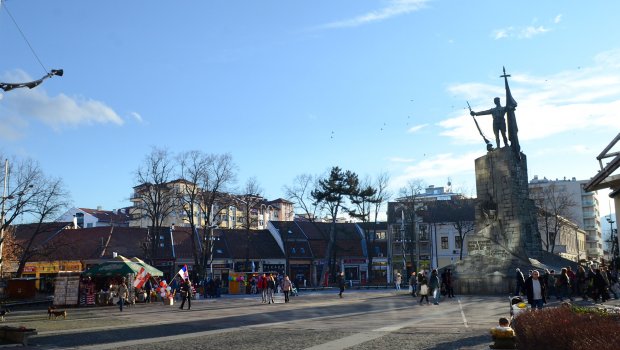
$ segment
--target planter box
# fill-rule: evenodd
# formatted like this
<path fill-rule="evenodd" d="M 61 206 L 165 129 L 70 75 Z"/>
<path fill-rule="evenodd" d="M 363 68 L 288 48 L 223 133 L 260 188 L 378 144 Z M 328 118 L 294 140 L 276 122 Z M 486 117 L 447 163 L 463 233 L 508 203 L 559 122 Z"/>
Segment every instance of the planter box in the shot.
<path fill-rule="evenodd" d="M 30 329 L 11 327 L 0 327 L 0 339 L 6 340 L 13 343 L 19 343 L 25 346 L 29 345 L 28 344 L 28 338 L 33 335 L 38 335 L 36 329 Z"/>

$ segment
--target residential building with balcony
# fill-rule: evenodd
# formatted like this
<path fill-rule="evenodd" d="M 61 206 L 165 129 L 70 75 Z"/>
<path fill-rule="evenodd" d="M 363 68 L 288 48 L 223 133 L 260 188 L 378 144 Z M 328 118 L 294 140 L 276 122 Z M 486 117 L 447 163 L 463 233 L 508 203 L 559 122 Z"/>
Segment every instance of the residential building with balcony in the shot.
<path fill-rule="evenodd" d="M 600 218 L 600 199 L 598 191 L 587 191 L 583 188 L 590 180 L 576 180 L 574 177 L 570 179 L 552 180 L 545 178 L 540 179 L 538 176 L 535 176 L 529 183 L 530 198 L 534 199 L 546 196 L 545 191 L 555 193 L 556 198 L 562 197 L 567 199 L 573 204 L 565 214 L 564 218 L 571 221 L 581 229 L 585 231 L 585 247 L 586 259 L 591 261 L 600 263 L 603 256 L 603 245 L 602 228 Z"/>

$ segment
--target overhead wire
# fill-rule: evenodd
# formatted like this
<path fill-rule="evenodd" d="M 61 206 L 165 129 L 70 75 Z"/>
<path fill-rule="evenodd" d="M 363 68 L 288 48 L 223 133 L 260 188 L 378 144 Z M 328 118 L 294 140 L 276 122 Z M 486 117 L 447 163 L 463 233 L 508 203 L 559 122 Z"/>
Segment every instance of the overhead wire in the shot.
<path fill-rule="evenodd" d="M 22 30 L 11 13 L 6 5 L 6 1 L 0 0 L 0 10 L 1 12 L 3 6 L 8 15 L 11 19 L 14 24 L 22 37 L 30 49 L 33 55 L 43 69 L 46 74 L 50 74 L 48 70 L 42 62 Z"/>

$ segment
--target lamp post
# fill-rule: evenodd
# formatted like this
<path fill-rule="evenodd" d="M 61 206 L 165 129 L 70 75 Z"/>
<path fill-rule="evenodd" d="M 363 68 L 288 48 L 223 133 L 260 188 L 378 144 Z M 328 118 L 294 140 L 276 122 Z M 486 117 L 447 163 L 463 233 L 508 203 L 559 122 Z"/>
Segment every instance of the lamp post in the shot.
<path fill-rule="evenodd" d="M 618 242 L 617 231 L 618 230 L 613 228 L 613 224 L 616 222 L 611 218 L 611 213 L 606 219 L 607 221 L 610 225 L 610 241 L 611 245 L 610 250 L 611 259 L 609 259 L 615 263 L 617 258 L 619 257 L 618 246 Z"/>
<path fill-rule="evenodd" d="M 5 202 L 7 198 L 6 195 L 8 185 L 7 181 L 8 175 L 8 159 L 5 159 L 4 179 L 3 184 L 3 190 L 1 207 L 0 216 L 0 279 L 2 278 L 3 272 L 3 263 L 4 261 L 3 256 L 4 234 L 5 212 Z"/>

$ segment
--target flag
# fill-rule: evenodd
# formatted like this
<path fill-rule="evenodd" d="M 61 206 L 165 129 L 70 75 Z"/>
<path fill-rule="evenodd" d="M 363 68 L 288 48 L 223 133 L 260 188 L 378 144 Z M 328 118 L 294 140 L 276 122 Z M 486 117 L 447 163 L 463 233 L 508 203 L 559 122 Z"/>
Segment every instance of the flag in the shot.
<path fill-rule="evenodd" d="M 136 276 L 136 277 L 133 284 L 135 288 L 142 288 L 142 287 L 150 277 L 150 274 L 146 272 L 146 270 L 142 267 Z"/>
<path fill-rule="evenodd" d="M 183 280 L 189 280 L 189 277 L 187 265 L 183 265 L 179 271 L 178 274 L 182 279 Z"/>

